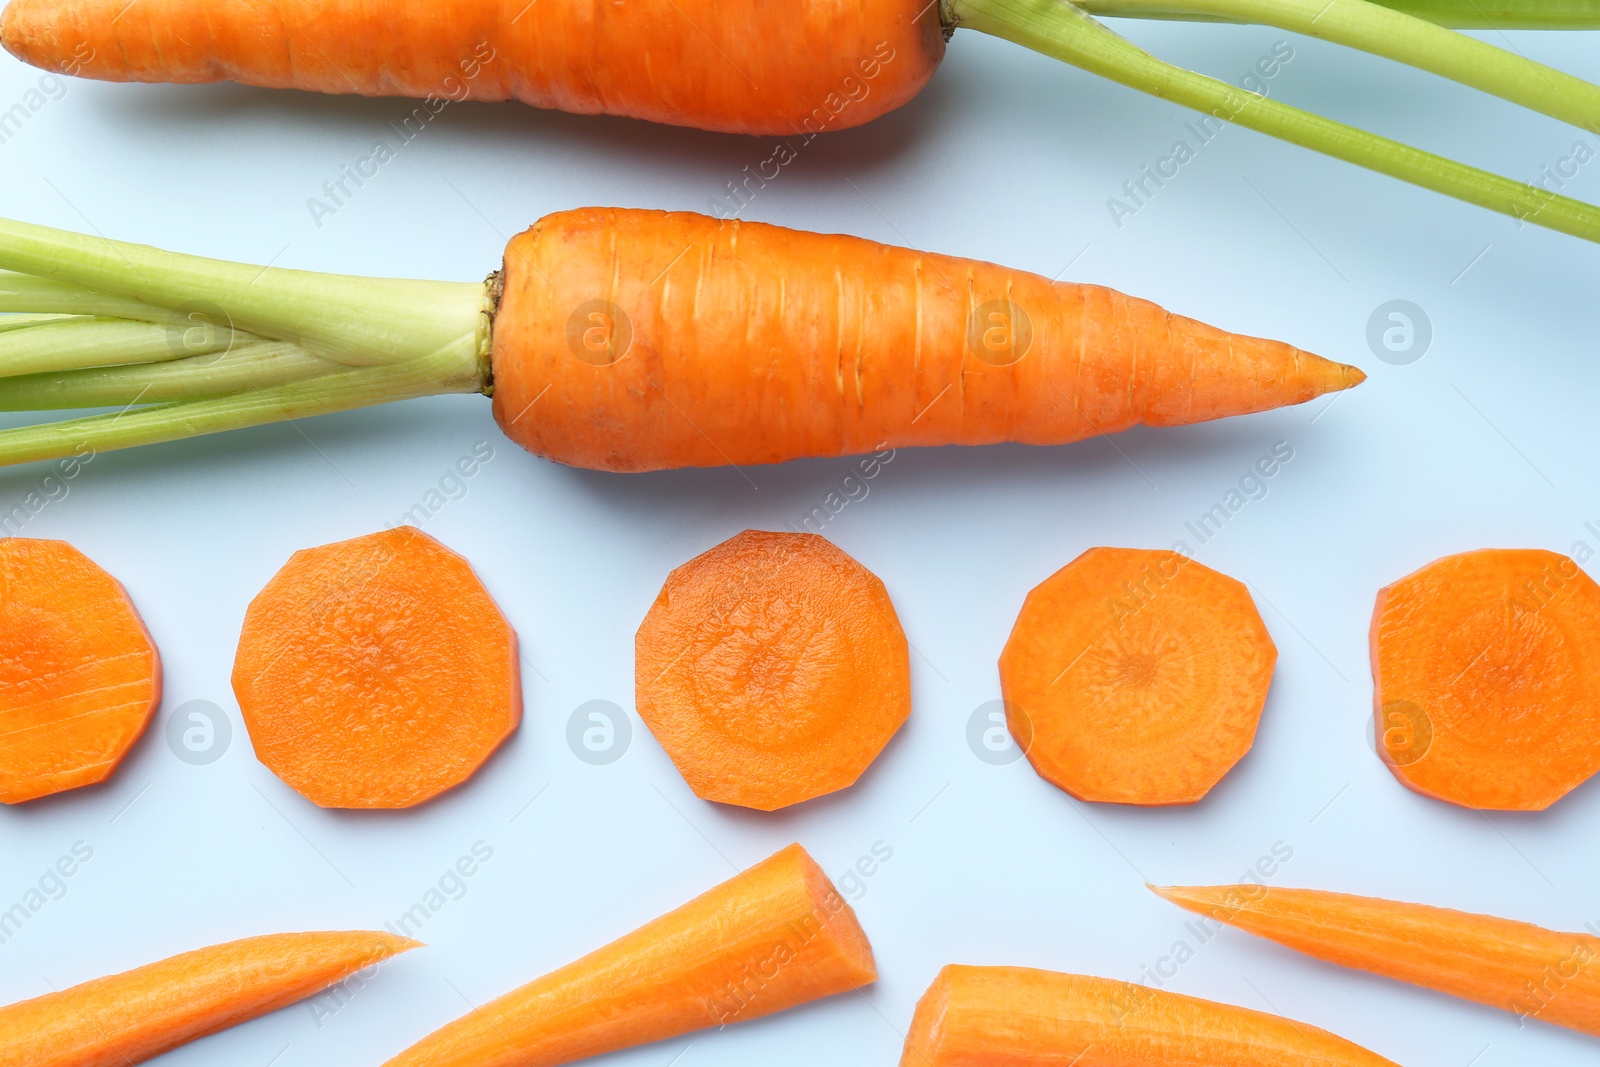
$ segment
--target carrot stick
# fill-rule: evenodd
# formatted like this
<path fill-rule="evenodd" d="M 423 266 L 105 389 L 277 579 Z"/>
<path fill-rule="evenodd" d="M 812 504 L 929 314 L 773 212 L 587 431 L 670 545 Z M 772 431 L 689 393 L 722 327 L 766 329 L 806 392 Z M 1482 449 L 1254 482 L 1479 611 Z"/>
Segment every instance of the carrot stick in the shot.
<path fill-rule="evenodd" d="M 287 933 L 254 937 L 185 953 L 144 967 L 89 982 L 0 1009 L 0 1067 L 125 1067 L 294 1003 L 364 969 L 419 945 L 413 941 L 384 932 Z"/>
<path fill-rule="evenodd" d="M 158 652 L 122 585 L 66 541 L 0 538 L 0 802 L 12 805 L 107 779 L 144 729 L 161 698 L 161 667 Z"/>
<path fill-rule="evenodd" d="M 851 910 L 809 855 L 796 843 L 643 927 L 458 1019 L 387 1062 L 386 1067 L 549 1067 L 714 1026 L 751 1019 L 869 984 L 877 977 L 871 949 Z"/>
<path fill-rule="evenodd" d="M 1541 550 L 1488 549 L 1443 557 L 1379 591 L 1370 631 L 1378 751 L 1399 781 L 1419 793 L 1470 808 L 1501 810 L 1544 810 L 1600 770 L 1600 716 L 1593 699 L 1600 687 L 1600 587 L 1568 556 Z"/>
<path fill-rule="evenodd" d="M 520 0 L 464 0 L 447 6 L 349 0 L 286 0 L 270 5 L 183 0 L 141 0 L 136 13 L 120 0 L 12 0 L 0 22 L 0 43 L 17 57 L 50 70 L 116 81 L 208 82 L 226 79 L 262 86 L 425 98 L 404 124 L 419 131 L 451 100 L 510 100 L 581 113 L 609 113 L 719 131 L 805 137 L 870 121 L 912 99 L 933 76 L 949 36 L 962 26 L 990 33 L 1146 92 L 1463 200 L 1591 240 L 1600 239 L 1600 210 L 1536 186 L 1500 177 L 1322 118 L 1156 60 L 1106 29 L 1092 15 L 1258 22 L 1310 34 L 1419 67 L 1590 130 L 1600 119 L 1600 87 L 1431 22 L 1480 25 L 1490 16 L 1457 0 L 1402 0 L 1387 6 L 1362 0 L 1095 0 L 1082 6 L 1060 0 L 868 0 L 846 5 L 817 0 L 775 7 L 760 0 L 655 0 L 607 9 L 603 18 L 583 0 L 547 0 L 534 17 Z M 1600 8 L 1590 0 L 1517 0 L 1494 9 L 1494 28 L 1559 25 L 1600 26 Z M 331 213 L 365 168 L 360 164 L 327 187 Z"/>
<path fill-rule="evenodd" d="M 516 635 L 466 561 L 414 527 L 403 527 L 297 552 L 252 601 L 246 614 L 233 672 L 233 686 L 258 758 L 289 786 L 319 806 L 339 808 L 401 808 L 421 803 L 468 779 L 521 721 L 521 695 Z"/>
<path fill-rule="evenodd" d="M 947 965 L 919 1001 L 904 1048 L 900 1067 L 1181 1067 L 1396 1067 L 1389 1061 L 1331 1033 L 1278 1016 L 1114 980 L 1027 968 Z"/>
<path fill-rule="evenodd" d="M 771 811 L 852 785 L 910 714 L 910 671 L 907 641 L 882 581 L 820 535 L 745 531 L 673 570 L 635 636 L 637 710 L 695 793 L 703 799 Z"/>
<path fill-rule="evenodd" d="M 1094 547 L 1030 591 L 999 661 L 1008 726 L 1039 775 L 1081 800 L 1146 805 L 1188 804 L 1201 799 L 1251 748 L 1276 661 L 1276 649 L 1245 585 L 1175 552 Z"/>
<path fill-rule="evenodd" d="M 217 305 L 240 345 L 285 342 L 272 359 L 235 361 L 228 374 L 173 364 L 120 370 L 111 383 L 73 358 L 69 382 L 18 389 L 18 405 L 53 406 L 124 395 L 144 383 L 166 400 L 104 415 L 0 431 L 0 463 L 50 458 L 87 447 L 102 451 L 438 393 L 478 391 L 492 394 L 497 421 L 518 444 L 560 462 L 614 471 L 771 462 L 920 445 L 1017 442 L 1059 444 L 1139 425 L 1181 425 L 1298 403 L 1362 382 L 1362 372 L 1279 343 L 1231 334 L 1100 287 L 1057 282 L 984 263 L 696 214 L 584 208 L 552 215 L 508 244 L 504 270 L 482 285 L 332 276 L 189 257 L 0 220 L 0 267 L 54 280 L 58 288 L 34 294 L 44 307 L 94 306 L 111 295 L 153 306 Z"/>
<path fill-rule="evenodd" d="M 1436 907 L 1322 891 L 1248 885 L 1204 887 L 1151 887 L 1153 891 L 1180 907 L 1274 941 L 1318 959 L 1410 983 L 1600 1037 L 1600 939 L 1586 934 L 1554 932 L 1528 923 Z"/>

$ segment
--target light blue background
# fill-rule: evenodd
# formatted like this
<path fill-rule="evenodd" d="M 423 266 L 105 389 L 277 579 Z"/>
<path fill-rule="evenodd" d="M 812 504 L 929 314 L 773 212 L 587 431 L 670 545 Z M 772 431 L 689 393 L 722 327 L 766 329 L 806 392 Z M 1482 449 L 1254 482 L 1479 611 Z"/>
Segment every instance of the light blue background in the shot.
<path fill-rule="evenodd" d="M 1370 384 L 1335 401 L 1207 426 L 1142 432 L 1060 448 L 902 451 L 826 532 L 887 582 L 916 651 L 914 717 L 854 790 L 774 816 L 720 808 L 695 800 L 642 725 L 619 762 L 591 767 L 567 749 L 567 715 L 591 698 L 632 706 L 632 634 L 669 568 L 744 527 L 784 528 L 822 500 L 850 468 L 847 460 L 625 477 L 566 470 L 521 453 L 500 437 L 480 397 L 440 399 L 97 458 L 23 532 L 71 540 L 125 582 L 160 645 L 168 685 L 162 716 L 108 785 L 0 813 L 0 907 L 80 840 L 94 857 L 0 953 L 0 1003 L 222 940 L 277 930 L 379 926 L 400 916 L 479 840 L 494 857 L 420 933 L 432 946 L 399 959 L 331 1019 L 300 1005 L 169 1055 L 162 1067 L 375 1065 L 440 1023 L 649 919 L 797 838 L 837 875 L 881 841 L 894 850 L 856 905 L 883 967 L 877 987 L 781 1016 L 610 1057 L 615 1065 L 894 1064 L 914 1001 L 944 962 L 1028 964 L 1133 979 L 1191 933 L 1142 883 L 1232 881 L 1280 842 L 1294 853 L 1274 881 L 1459 906 L 1573 930 L 1600 919 L 1600 787 L 1582 788 L 1545 815 L 1487 817 L 1420 798 L 1399 786 L 1371 751 L 1366 631 L 1375 589 L 1438 555 L 1488 545 L 1600 548 L 1595 422 L 1596 249 L 1229 128 L 1119 230 L 1105 201 L 1178 138 L 1189 114 L 1007 45 L 963 32 L 927 93 L 885 121 L 813 142 L 745 212 L 745 218 L 852 233 L 1112 285 L 1231 329 L 1278 337 L 1369 370 Z M 474 280 L 497 266 L 505 239 L 547 211 L 588 204 L 698 208 L 772 149 L 766 142 L 502 106 L 452 105 L 320 229 L 305 202 L 413 105 L 219 87 L 133 87 L 74 82 L 0 145 L 3 214 L 198 253 L 312 269 Z M 495 456 L 425 528 L 473 561 L 524 641 L 527 715 L 522 729 L 471 784 L 419 810 L 393 815 L 320 812 L 255 762 L 233 706 L 228 675 L 244 605 L 292 551 L 393 524 L 481 440 Z M 1168 546 L 1279 440 L 1295 458 L 1197 557 L 1252 584 L 1282 655 L 1255 749 L 1206 801 L 1188 810 L 1136 810 L 1078 805 L 1019 764 L 991 767 L 967 749 L 968 716 L 999 693 L 995 661 L 1026 590 L 1091 544 Z M 1591 1064 L 1595 1040 L 1326 966 L 1230 931 L 1199 948 L 1168 987 L 1282 1013 L 1335 1030 L 1409 1067 Z M 1270 82 L 1272 95 L 1526 179 L 1595 137 L 1376 60 L 1294 38 L 1295 58 Z M 1163 56 L 1234 81 L 1286 35 L 1255 27 L 1122 26 Z M 236 719 L 232 749 L 209 767 L 181 763 L 163 741 L 164 716 L 194 698 L 218 702 Z M 1374 308 L 1411 299 L 1431 318 L 1432 349 L 1407 367 L 1378 362 L 1364 338 Z M 1600 74 L 1593 36 L 1515 34 L 1513 47 L 1590 78 Z M 39 72 L 0 62 L 0 110 L 39 84 Z M 0 473 L 0 506 L 23 497 L 41 471 Z M 1566 191 L 1600 197 L 1592 162 Z"/>

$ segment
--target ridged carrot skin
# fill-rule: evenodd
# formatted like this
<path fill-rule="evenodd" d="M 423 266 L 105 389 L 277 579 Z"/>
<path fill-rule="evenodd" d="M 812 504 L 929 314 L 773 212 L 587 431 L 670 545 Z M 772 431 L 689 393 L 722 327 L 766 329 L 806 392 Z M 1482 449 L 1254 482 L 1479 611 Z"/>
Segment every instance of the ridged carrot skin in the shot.
<path fill-rule="evenodd" d="M 1600 939 L 1586 934 L 1557 932 L 1524 922 L 1418 904 L 1313 890 L 1245 885 L 1205 887 L 1152 887 L 1154 891 L 1174 904 L 1325 961 L 1378 974 L 1600 1037 Z"/>
<path fill-rule="evenodd" d="M 563 463 L 614 471 L 761 463 L 919 445 L 1068 442 L 1133 426 L 1193 423 L 1297 403 L 1362 382 L 1363 373 L 1277 342 L 1233 335 L 1103 287 L 1064 283 L 986 263 L 912 251 L 847 236 L 823 235 L 688 213 L 592 208 L 549 215 L 508 244 L 492 346 L 495 415 L 503 430 L 525 448 Z"/>
<path fill-rule="evenodd" d="M 945 40 L 936 5 L 914 0 L 634 0 L 601 4 L 580 0 L 467 0 L 280 0 L 271 4 L 229 0 L 12 0 L 0 21 L 0 41 L 13 55 L 40 68 L 106 80 L 191 83 L 230 80 L 252 85 L 373 96 L 397 95 L 445 101 L 514 99 L 539 107 L 589 114 L 605 113 L 719 131 L 792 137 L 858 125 L 904 104 L 924 86 L 942 58 Z M 415 117 L 424 125 L 434 112 L 428 107 Z"/>
<path fill-rule="evenodd" d="M 877 977 L 870 947 L 852 912 L 821 870 L 799 845 L 790 846 L 692 901 L 596 951 L 487 1004 L 443 1028 L 388 1062 L 384 1067 L 549 1067 L 705 1028 L 750 1019 L 868 984 Z"/>
<path fill-rule="evenodd" d="M 1396 1067 L 1390 1061 L 1329 1032 L 1274 1015 L 1108 979 L 1027 968 L 948 965 L 918 1002 L 899 1067 L 1292 1067 Z"/>
<path fill-rule="evenodd" d="M 285 1007 L 418 944 L 412 940 L 381 932 L 314 932 L 254 937 L 193 951 L 110 977 L 99 979 L 0 1009 L 0 1067 L 122 1067 L 144 1061 L 186 1043 Z"/>

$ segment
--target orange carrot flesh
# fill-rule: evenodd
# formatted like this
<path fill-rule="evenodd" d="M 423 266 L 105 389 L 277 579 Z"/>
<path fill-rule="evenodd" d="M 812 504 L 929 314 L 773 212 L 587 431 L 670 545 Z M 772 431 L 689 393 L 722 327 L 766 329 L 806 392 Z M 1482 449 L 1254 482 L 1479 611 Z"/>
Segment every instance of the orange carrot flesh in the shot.
<path fill-rule="evenodd" d="M 548 216 L 509 243 L 491 344 L 495 416 L 509 437 L 538 454 L 572 465 L 618 471 L 776 462 L 801 457 L 867 453 L 887 447 L 1014 442 L 1058 444 L 1134 426 L 1192 423 L 1294 404 L 1360 383 L 1363 373 L 1278 343 L 1230 334 L 1101 287 L 1061 283 L 997 266 L 833 236 L 687 213 L 585 208 Z"/>
<path fill-rule="evenodd" d="M 521 699 L 516 634 L 465 560 L 413 526 L 398 528 L 296 553 L 251 603 L 246 615 L 233 672 L 234 689 L 258 758 L 288 785 L 319 806 L 342 808 L 403 808 L 420 803 L 467 780 L 520 723 Z"/>
<path fill-rule="evenodd" d="M 1370 631 L 1378 751 L 1399 781 L 1419 793 L 1470 808 L 1501 810 L 1544 810 L 1600 770 L 1600 712 L 1593 695 L 1600 690 L 1600 587 L 1570 557 L 1542 550 L 1488 549 L 1443 557 L 1379 592 Z"/>
<path fill-rule="evenodd" d="M 160 701 L 161 671 L 157 650 L 121 584 L 65 541 L 0 538 L 0 802 L 13 804 L 106 780 L 141 733 Z"/>
<path fill-rule="evenodd" d="M 0 1067 L 128 1067 L 197 1039 L 285 1007 L 418 944 L 388 933 L 361 931 L 265 935 L 189 952 L 163 961 L 0 1008 Z"/>
<path fill-rule="evenodd" d="M 636 703 L 640 715 L 699 798 L 771 811 L 852 785 L 910 714 L 910 670 L 907 640 L 882 581 L 820 535 L 745 531 L 673 570 L 636 635 Z"/>
<path fill-rule="evenodd" d="M 1027 968 L 948 965 L 917 1004 L 900 1067 L 1271 1067 L 1395 1067 L 1390 1061 L 1326 1031 L 1274 1015 L 1113 980 Z"/>
<path fill-rule="evenodd" d="M 140 0 L 137 12 L 113 0 L 14 0 L 0 21 L 0 41 L 14 56 L 46 69 L 115 81 L 211 82 L 225 79 L 264 87 L 455 100 L 516 100 L 577 113 L 608 113 L 721 131 L 794 137 L 858 125 L 901 105 L 922 89 L 942 57 L 945 45 L 937 6 L 905 0 L 866 0 L 847 4 L 821 0 L 784 7 L 785 18 L 759 0 L 675 0 L 670 4 L 627 4 L 598 9 L 579 0 L 543 0 L 531 11 L 528 0 L 460 0 L 447 4 L 366 3 L 359 0 L 286 0 L 270 5 L 192 0 Z M 419 106 L 412 123 L 425 126 L 435 108 Z"/>
<path fill-rule="evenodd" d="M 1176 552 L 1094 547 L 1030 591 L 1000 659 L 1001 682 L 1010 730 L 1039 774 L 1078 799 L 1144 805 L 1187 804 L 1201 799 L 1251 748 L 1275 666 L 1276 650 L 1246 586 Z"/>
<path fill-rule="evenodd" d="M 1410 983 L 1600 1037 L 1600 939 L 1583 933 L 1563 933 L 1516 921 L 1431 906 L 1313 890 L 1247 885 L 1204 887 L 1152 887 L 1155 892 L 1180 907 L 1274 941 L 1318 959 Z"/>
<path fill-rule="evenodd" d="M 877 976 L 871 948 L 852 911 L 809 855 L 793 844 L 692 901 L 600 949 L 475 1010 L 387 1062 L 386 1067 L 548 1067 L 720 1025 L 755 1018 L 872 983 Z"/>

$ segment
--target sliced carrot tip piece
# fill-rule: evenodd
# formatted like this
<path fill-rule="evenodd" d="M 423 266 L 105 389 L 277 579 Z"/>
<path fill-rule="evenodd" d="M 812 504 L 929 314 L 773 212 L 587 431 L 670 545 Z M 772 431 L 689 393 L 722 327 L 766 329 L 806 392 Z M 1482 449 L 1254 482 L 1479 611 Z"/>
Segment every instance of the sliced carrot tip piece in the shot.
<path fill-rule="evenodd" d="M 905 636 L 882 581 L 818 534 L 745 531 L 672 571 L 636 635 L 636 696 L 638 712 L 696 794 L 704 799 L 765 810 L 780 808 L 852 785 L 876 757 L 910 712 L 909 652 Z"/>
<path fill-rule="evenodd" d="M 384 1067 L 549 1067 L 702 1029 L 752 1019 L 872 983 L 877 978 L 871 948 L 851 909 L 805 850 L 795 843 L 647 925 L 458 1019 L 389 1061 Z"/>
<path fill-rule="evenodd" d="M 1371 629 L 1376 749 L 1399 781 L 1419 793 L 1469 808 L 1499 810 L 1543 810 L 1600 771 L 1600 586 L 1568 556 L 1543 550 L 1487 549 L 1444 557 L 1384 588 L 1378 594 Z"/>
<path fill-rule="evenodd" d="M 293 789 L 320 806 L 339 808 L 401 808 L 421 803 L 468 779 L 520 723 L 521 699 L 516 634 L 465 559 L 413 527 L 398 528 L 296 553 L 252 602 L 246 614 L 233 673 L 233 685 L 258 758 Z"/>
<path fill-rule="evenodd" d="M 414 941 L 384 932 L 352 931 L 265 935 L 195 950 L 116 975 L 94 980 L 0 1009 L 0 1063 L 8 1067 L 120 1067 L 140 1063 L 189 1042 L 290 1005 L 417 945 Z"/>
<path fill-rule="evenodd" d="M 1094 547 L 1030 591 L 1000 659 L 1001 683 L 1010 729 L 1039 775 L 1081 800 L 1147 805 L 1187 804 L 1201 798 L 1250 750 L 1272 677 L 1277 651 L 1244 584 L 1175 552 Z"/>
<path fill-rule="evenodd" d="M 1329 1032 L 1274 1015 L 1158 990 L 1146 985 L 1029 968 L 949 965 L 943 969 L 918 1003 L 904 1046 L 901 1067 L 1127 1067 L 1159 1064 L 1168 1067 L 1393 1067 L 1392 1062 Z"/>
<path fill-rule="evenodd" d="M 18 803 L 102 781 L 110 775 L 145 728 L 161 697 L 161 669 L 157 650 L 121 584 L 66 541 L 0 538 L 0 803 Z"/>

